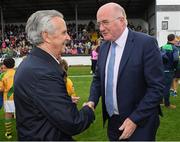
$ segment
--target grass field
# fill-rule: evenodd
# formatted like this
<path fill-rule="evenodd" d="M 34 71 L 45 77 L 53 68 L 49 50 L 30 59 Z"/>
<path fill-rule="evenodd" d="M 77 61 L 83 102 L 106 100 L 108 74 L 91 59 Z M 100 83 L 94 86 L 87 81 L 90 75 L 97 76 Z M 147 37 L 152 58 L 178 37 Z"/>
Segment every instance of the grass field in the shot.
<path fill-rule="evenodd" d="M 161 122 L 160 127 L 158 130 L 157 137 L 157 141 L 179 141 L 180 139 L 180 133 L 178 129 L 180 128 L 180 92 L 177 97 L 171 97 L 171 103 L 176 104 L 177 108 L 174 110 L 167 109 L 163 107 L 162 108 L 164 116 L 162 117 L 161 118 Z M 81 98 L 79 103 L 78 106 L 80 108 L 85 100 L 86 102 L 89 95 L 89 89 L 92 78 L 91 76 L 83 76 L 86 75 L 91 75 L 89 74 L 90 70 L 90 67 L 70 67 L 69 71 L 69 75 L 72 80 L 73 80 L 76 92 Z M 104 141 L 108 140 L 106 134 L 106 127 L 104 128 L 103 129 L 102 125 L 101 106 L 100 102 L 97 107 L 95 112 L 96 116 L 96 119 L 89 129 L 88 129 L 84 132 L 78 135 L 74 136 L 74 139 L 78 141 Z M 8 140 L 4 137 L 4 125 L 3 112 L 1 108 L 0 113 L 0 141 L 4 141 Z M 14 128 L 13 139 L 10 141 L 17 140 L 16 134 L 15 127 Z M 15 126 L 15 120 L 14 122 L 14 126 Z"/>

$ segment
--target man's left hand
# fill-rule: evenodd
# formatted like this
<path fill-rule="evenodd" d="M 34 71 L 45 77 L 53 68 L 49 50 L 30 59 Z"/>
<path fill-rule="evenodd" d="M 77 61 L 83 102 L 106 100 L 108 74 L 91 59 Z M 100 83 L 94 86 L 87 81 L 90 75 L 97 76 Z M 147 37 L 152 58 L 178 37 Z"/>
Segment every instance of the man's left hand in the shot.
<path fill-rule="evenodd" d="M 91 101 L 83 103 L 83 107 L 86 106 L 90 107 L 93 111 L 95 110 L 94 106 L 95 106 L 94 102 Z"/>
<path fill-rule="evenodd" d="M 119 138 L 119 140 L 126 139 L 128 139 L 134 132 L 137 126 L 133 121 L 128 118 L 127 118 L 120 127 L 119 130 L 122 131 L 123 131 L 123 132 Z"/>
<path fill-rule="evenodd" d="M 71 99 L 73 103 L 77 104 L 80 98 L 81 97 L 71 96 Z"/>

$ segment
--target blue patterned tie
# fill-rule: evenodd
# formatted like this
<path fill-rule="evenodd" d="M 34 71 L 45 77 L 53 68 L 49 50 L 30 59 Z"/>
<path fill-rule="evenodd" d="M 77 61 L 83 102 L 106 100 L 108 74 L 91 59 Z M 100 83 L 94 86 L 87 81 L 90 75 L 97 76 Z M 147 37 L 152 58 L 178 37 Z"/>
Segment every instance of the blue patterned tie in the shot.
<path fill-rule="evenodd" d="M 109 61 L 107 69 L 107 80 L 106 89 L 106 93 L 105 102 L 107 111 L 110 117 L 112 116 L 114 111 L 113 100 L 113 84 L 114 72 L 115 56 L 115 48 L 117 44 L 114 42 L 111 43 L 111 48 Z"/>

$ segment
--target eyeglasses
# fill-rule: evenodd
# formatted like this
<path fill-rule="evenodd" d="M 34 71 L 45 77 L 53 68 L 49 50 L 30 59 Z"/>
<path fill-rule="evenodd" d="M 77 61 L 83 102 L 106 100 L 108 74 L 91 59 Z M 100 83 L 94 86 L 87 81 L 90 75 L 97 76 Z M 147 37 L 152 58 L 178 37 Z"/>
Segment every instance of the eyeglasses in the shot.
<path fill-rule="evenodd" d="M 100 25 L 104 26 L 105 27 L 109 26 L 111 22 L 112 22 L 122 17 L 118 17 L 110 21 L 109 20 L 105 20 L 98 22 L 97 21 L 97 26 L 100 27 Z"/>

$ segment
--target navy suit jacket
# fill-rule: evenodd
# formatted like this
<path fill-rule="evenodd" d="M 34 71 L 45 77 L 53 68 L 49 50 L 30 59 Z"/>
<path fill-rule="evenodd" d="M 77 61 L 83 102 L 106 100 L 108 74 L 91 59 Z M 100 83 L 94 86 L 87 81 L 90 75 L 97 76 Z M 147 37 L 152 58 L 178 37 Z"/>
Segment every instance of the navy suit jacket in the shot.
<path fill-rule="evenodd" d="M 120 117 L 123 121 L 128 117 L 134 122 L 138 125 L 145 125 L 149 118 L 153 115 L 158 115 L 160 111 L 160 106 L 159 106 L 163 91 L 164 85 L 163 68 L 159 49 L 156 41 L 153 37 L 140 33 L 129 30 L 129 31 L 119 68 L 116 93 L 117 93 L 117 103 Z M 108 117 L 105 104 L 105 70 L 106 62 L 110 46 L 110 42 L 106 41 L 101 45 L 97 63 L 96 72 L 92 82 L 90 92 L 89 101 L 94 101 L 96 106 L 101 95 L 102 99 L 103 123 Z"/>
<path fill-rule="evenodd" d="M 18 137 L 19 140 L 45 140 L 49 141 L 56 140 L 72 140 L 71 136 L 79 133 L 83 131 L 91 124 L 94 119 L 94 114 L 92 110 L 87 106 L 78 111 L 76 104 L 72 103 L 71 97 L 67 95 L 66 87 L 64 80 L 64 73 L 55 59 L 47 53 L 39 48 L 34 47 L 29 55 L 24 60 L 20 65 L 17 70 L 15 75 L 14 84 L 14 96 L 16 111 L 16 117 Z"/>

